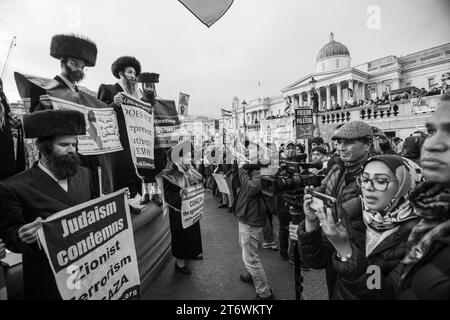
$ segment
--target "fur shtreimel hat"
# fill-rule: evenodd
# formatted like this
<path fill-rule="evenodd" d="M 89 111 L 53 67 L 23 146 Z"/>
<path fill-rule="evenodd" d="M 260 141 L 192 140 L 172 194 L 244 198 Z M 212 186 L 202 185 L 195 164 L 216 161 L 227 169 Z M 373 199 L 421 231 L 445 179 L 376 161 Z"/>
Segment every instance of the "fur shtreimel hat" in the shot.
<path fill-rule="evenodd" d="M 137 82 L 140 83 L 159 83 L 159 74 L 155 73 L 142 72 L 137 78 Z"/>
<path fill-rule="evenodd" d="M 44 110 L 25 115 L 23 119 L 23 123 L 25 138 L 30 138 L 49 137 L 67 135 L 86 135 L 86 126 L 84 114 L 78 111 L 72 110 Z"/>
<path fill-rule="evenodd" d="M 111 70 L 114 76 L 118 79 L 120 78 L 120 77 L 119 73 L 124 71 L 127 67 L 132 67 L 135 69 L 136 75 L 137 77 L 141 72 L 141 65 L 139 61 L 134 57 L 128 56 L 124 56 L 119 58 L 112 64 Z"/>
<path fill-rule="evenodd" d="M 97 48 L 96 44 L 86 37 L 82 37 L 74 35 L 65 35 L 62 34 L 58 35 L 54 35 L 51 41 L 50 55 L 56 59 L 60 59 L 67 56 L 76 58 L 81 59 L 85 61 L 87 67 L 91 67 L 95 66 L 97 57 Z"/>

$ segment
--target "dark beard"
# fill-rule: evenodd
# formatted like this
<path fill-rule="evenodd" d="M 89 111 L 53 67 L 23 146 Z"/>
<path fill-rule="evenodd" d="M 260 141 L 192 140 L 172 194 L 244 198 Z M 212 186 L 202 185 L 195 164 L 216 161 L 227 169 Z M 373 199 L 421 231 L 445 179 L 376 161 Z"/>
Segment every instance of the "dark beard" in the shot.
<path fill-rule="evenodd" d="M 145 97 L 145 101 L 150 103 L 151 105 L 155 105 L 156 103 L 156 96 L 154 91 L 144 91 Z"/>
<path fill-rule="evenodd" d="M 67 79 L 76 83 L 80 82 L 84 79 L 85 75 L 83 71 L 79 70 L 75 70 L 71 69 L 71 67 L 66 65 L 65 70 L 67 74 L 70 79 Z"/>
<path fill-rule="evenodd" d="M 126 77 L 125 80 L 125 84 L 127 88 L 128 93 L 132 95 L 134 95 L 134 94 L 136 90 L 135 86 L 135 82 L 132 81 L 127 79 Z"/>
<path fill-rule="evenodd" d="M 80 161 L 76 153 L 71 153 L 61 156 L 57 156 L 53 153 L 49 156 L 48 162 L 49 168 L 51 171 L 58 179 L 63 180 L 74 176 L 78 171 L 78 166 L 80 165 Z"/>

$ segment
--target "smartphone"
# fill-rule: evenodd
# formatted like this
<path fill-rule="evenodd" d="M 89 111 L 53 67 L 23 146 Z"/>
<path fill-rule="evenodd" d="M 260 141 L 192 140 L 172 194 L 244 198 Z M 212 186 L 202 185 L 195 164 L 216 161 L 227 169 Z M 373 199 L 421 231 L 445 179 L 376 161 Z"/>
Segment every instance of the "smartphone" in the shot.
<path fill-rule="evenodd" d="M 312 196 L 312 202 L 310 206 L 313 210 L 317 211 L 319 207 L 326 208 L 330 208 L 332 212 L 335 223 L 339 221 L 341 217 L 338 214 L 337 206 L 337 202 L 336 198 L 326 195 L 315 191 L 311 191 L 309 192 Z"/>

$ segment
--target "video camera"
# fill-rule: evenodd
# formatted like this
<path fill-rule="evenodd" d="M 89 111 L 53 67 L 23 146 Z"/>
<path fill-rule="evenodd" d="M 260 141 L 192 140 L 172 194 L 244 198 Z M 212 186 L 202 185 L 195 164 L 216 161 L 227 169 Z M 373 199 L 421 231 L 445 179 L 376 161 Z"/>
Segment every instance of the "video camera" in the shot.
<path fill-rule="evenodd" d="M 276 174 L 272 176 L 262 176 L 262 193 L 266 196 L 273 197 L 277 194 L 292 194 L 295 190 L 296 193 L 301 192 L 301 196 L 303 197 L 303 193 L 304 187 L 313 185 L 315 187 L 319 186 L 324 176 L 322 175 L 314 175 L 308 170 L 314 168 L 320 170 L 324 167 L 321 162 L 315 163 L 306 163 L 307 154 L 302 154 L 295 157 L 287 159 L 281 162 L 280 168 Z"/>

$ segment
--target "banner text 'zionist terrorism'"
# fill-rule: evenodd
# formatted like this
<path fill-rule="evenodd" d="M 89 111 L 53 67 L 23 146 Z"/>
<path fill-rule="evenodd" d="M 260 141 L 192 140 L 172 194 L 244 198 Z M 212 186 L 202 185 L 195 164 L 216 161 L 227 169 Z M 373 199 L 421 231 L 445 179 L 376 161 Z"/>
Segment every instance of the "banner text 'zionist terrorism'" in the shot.
<path fill-rule="evenodd" d="M 202 184 L 182 189 L 183 190 L 182 195 L 183 193 L 182 201 L 181 212 L 182 218 L 181 216 L 182 224 L 183 228 L 185 229 L 191 226 L 201 219 L 203 215 L 204 197 L 204 189 Z"/>
<path fill-rule="evenodd" d="M 151 105 L 137 99 L 127 94 L 123 94 L 123 98 L 122 107 L 126 125 L 132 157 L 137 168 L 145 168 L 154 169 L 154 125 L 153 108 Z"/>
<path fill-rule="evenodd" d="M 140 281 L 132 225 L 126 198 L 125 189 L 104 197 L 99 198 L 60 212 L 47 219 L 38 233 L 39 240 L 45 251 L 56 280 L 61 297 L 65 300 L 121 300 L 138 299 L 140 295 Z"/>
<path fill-rule="evenodd" d="M 57 98 L 48 96 L 49 99 L 54 109 L 59 110 L 66 110 L 66 109 L 78 111 L 85 115 L 86 125 L 86 135 L 82 136 L 78 136 L 78 152 L 83 155 L 95 155 L 109 153 L 123 150 L 120 141 L 118 125 L 116 114 L 113 108 L 91 108 L 71 102 Z"/>

